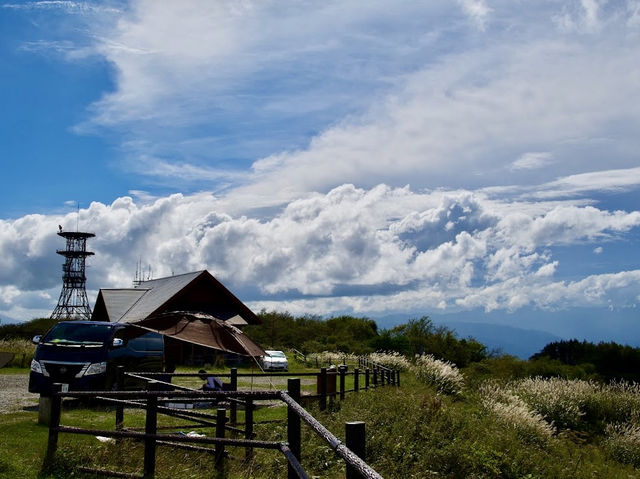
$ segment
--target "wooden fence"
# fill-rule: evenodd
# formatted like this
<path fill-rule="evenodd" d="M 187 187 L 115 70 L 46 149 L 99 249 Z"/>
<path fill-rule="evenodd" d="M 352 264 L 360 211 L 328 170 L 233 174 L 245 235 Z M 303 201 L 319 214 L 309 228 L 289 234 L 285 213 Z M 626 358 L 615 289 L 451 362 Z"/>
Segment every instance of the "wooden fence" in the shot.
<path fill-rule="evenodd" d="M 144 442 L 144 458 L 142 475 L 83 467 L 82 471 L 106 476 L 150 479 L 154 477 L 156 466 L 156 449 L 160 445 L 212 453 L 215 458 L 217 477 L 225 477 L 225 446 L 245 448 L 245 456 L 251 457 L 254 447 L 279 451 L 287 460 L 287 478 L 308 478 L 300 462 L 301 452 L 301 426 L 303 422 L 330 446 L 333 451 L 346 462 L 346 478 L 382 478 L 364 461 L 365 441 L 365 425 L 361 422 L 346 423 L 346 444 L 344 444 L 301 406 L 300 378 L 287 378 L 287 390 L 273 391 L 213 391 L 157 390 L 167 386 L 151 380 L 146 391 L 61 391 L 61 385 L 55 385 L 50 401 L 49 424 L 49 435 L 45 464 L 52 462 L 56 452 L 59 433 L 82 434 L 115 438 L 133 438 Z M 62 399 L 67 397 L 100 400 L 115 405 L 115 430 L 100 430 L 61 425 Z M 287 439 L 280 441 L 263 441 L 254 439 L 253 412 L 257 400 L 279 400 L 287 406 Z M 157 418 L 159 414 L 190 420 L 202 427 L 215 427 L 216 437 L 192 437 L 170 433 L 159 433 Z M 218 407 L 215 415 L 194 411 L 166 407 L 167 403 L 189 402 L 213 402 L 228 404 L 230 409 L 241 404 L 245 411 L 244 429 L 238 428 L 234 417 L 227 418 L 227 407 Z M 146 410 L 144 432 L 125 429 L 124 407 Z M 317 395 L 321 405 L 327 396 L 326 379 L 329 373 L 321 370 L 319 375 L 322 392 Z M 344 379 L 347 373 L 344 367 L 339 373 L 341 387 L 340 398 L 345 394 Z M 380 383 L 394 384 L 393 375 L 384 373 Z M 356 369 L 350 374 L 354 374 L 354 391 L 358 392 L 359 374 Z M 231 385 L 240 375 L 235 371 L 229 376 Z M 227 430 L 236 437 L 226 437 Z M 366 379 L 365 370 L 365 385 L 371 386 Z"/>
<path fill-rule="evenodd" d="M 303 402 L 317 400 L 321 411 L 326 409 L 328 399 L 338 397 L 342 400 L 347 393 L 358 392 L 374 388 L 386 386 L 400 386 L 400 371 L 376 364 L 369 361 L 364 369 L 356 367 L 349 371 L 348 366 L 342 364 L 335 369 L 322 367 L 318 372 L 295 373 L 291 372 L 267 372 L 258 374 L 248 373 L 238 373 L 237 368 L 231 368 L 230 373 L 206 373 L 228 381 L 225 385 L 225 391 L 238 391 L 238 378 L 316 378 L 316 394 L 306 394 L 300 397 Z M 153 380 L 186 377 L 200 377 L 201 373 L 165 373 L 153 372 L 125 373 L 121 369 L 119 374 L 123 374 L 145 380 Z M 346 389 L 346 377 L 352 377 L 353 387 Z M 232 402 L 231 414 L 232 422 L 235 415 L 235 409 Z M 163 383 L 168 387 L 180 387 L 167 382 Z M 361 358 L 358 363 L 365 364 L 365 359 Z M 122 379 L 118 379 L 119 384 L 123 383 Z"/>

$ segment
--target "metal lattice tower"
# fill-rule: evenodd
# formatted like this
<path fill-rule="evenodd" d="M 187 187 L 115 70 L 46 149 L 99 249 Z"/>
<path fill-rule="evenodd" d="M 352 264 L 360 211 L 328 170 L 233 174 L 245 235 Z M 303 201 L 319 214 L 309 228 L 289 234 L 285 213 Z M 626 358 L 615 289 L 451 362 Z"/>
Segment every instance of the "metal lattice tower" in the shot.
<path fill-rule="evenodd" d="M 86 240 L 96 234 L 83 232 L 63 232 L 61 228 L 57 234 L 66 239 L 66 249 L 55 251 L 66 258 L 63 267 L 63 287 L 56 307 L 50 317 L 60 320 L 67 319 L 84 319 L 89 320 L 91 316 L 91 309 L 88 302 L 85 286 L 86 285 L 85 264 L 86 257 L 95 254 L 86 250 Z"/>

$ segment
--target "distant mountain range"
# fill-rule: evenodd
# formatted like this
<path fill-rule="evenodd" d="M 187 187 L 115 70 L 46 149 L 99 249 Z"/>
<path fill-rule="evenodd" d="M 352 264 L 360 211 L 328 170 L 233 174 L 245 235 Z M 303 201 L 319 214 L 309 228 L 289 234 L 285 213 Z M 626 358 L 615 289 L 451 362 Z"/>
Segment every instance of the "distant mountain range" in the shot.
<path fill-rule="evenodd" d="M 514 313 L 495 311 L 489 313 L 479 310 L 429 315 L 434 324 L 446 326 L 456 331 L 460 338 L 471 336 L 486 345 L 490 350 L 494 349 L 523 358 L 527 358 L 539 351 L 547 344 L 555 341 L 573 339 L 584 340 L 595 343 L 612 341 L 619 344 L 640 347 L 640 319 L 638 309 L 630 308 L 623 309 L 589 308 L 584 307 L 563 311 L 546 311 L 533 308 L 523 308 Z M 389 328 L 405 323 L 411 318 L 420 318 L 425 313 L 411 314 L 404 313 L 373 317 L 380 328 Z"/>
<path fill-rule="evenodd" d="M 451 320 L 446 316 L 431 319 L 435 325 L 442 325 L 456 332 L 459 338 L 472 337 L 486 346 L 488 350 L 511 355 L 524 359 L 528 359 L 532 355 L 538 352 L 546 345 L 551 342 L 567 339 L 546 331 L 485 322 Z M 380 328 L 390 328 L 408 321 L 407 315 L 389 315 L 375 319 Z"/>
<path fill-rule="evenodd" d="M 434 324 L 443 325 L 455 331 L 460 338 L 472 337 L 486 346 L 490 350 L 519 357 L 525 359 L 538 352 L 549 343 L 565 339 L 545 331 L 519 328 L 511 326 L 487 323 L 473 323 L 457 321 L 442 321 L 434 320 Z"/>

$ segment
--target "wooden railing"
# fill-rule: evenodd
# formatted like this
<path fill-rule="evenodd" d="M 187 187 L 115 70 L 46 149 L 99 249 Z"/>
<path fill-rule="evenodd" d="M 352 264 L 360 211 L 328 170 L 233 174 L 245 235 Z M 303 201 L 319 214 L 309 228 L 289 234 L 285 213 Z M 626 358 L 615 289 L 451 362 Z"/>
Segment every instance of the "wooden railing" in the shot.
<path fill-rule="evenodd" d="M 347 365 L 340 365 L 336 369 L 322 368 L 317 372 L 267 372 L 258 374 L 250 373 L 239 373 L 237 368 L 232 368 L 229 373 L 211 373 L 221 379 L 229 379 L 224 388 L 229 391 L 238 391 L 238 378 L 289 378 L 293 377 L 302 378 L 316 378 L 316 393 L 300 396 L 303 401 L 317 400 L 321 410 L 326 409 L 328 400 L 337 397 L 344 399 L 346 393 L 356 392 L 384 386 L 400 386 L 400 371 L 376 364 L 372 363 L 363 368 L 353 368 L 350 372 Z M 162 378 L 199 377 L 201 373 L 164 373 L 150 372 L 124 373 L 121 369 L 119 374 L 124 374 L 147 380 L 155 380 Z M 235 423 L 236 407 L 232 401 L 230 408 L 231 422 Z M 346 389 L 346 377 L 353 377 L 353 388 Z M 176 387 L 181 386 L 170 384 L 168 380 L 164 385 Z M 123 384 L 122 379 L 118 379 L 118 383 Z"/>
<path fill-rule="evenodd" d="M 279 451 L 287 460 L 287 478 L 308 478 L 300 462 L 301 452 L 301 426 L 303 422 L 330 446 L 333 451 L 346 462 L 346 478 L 382 478 L 379 474 L 365 462 L 365 425 L 361 422 L 346 423 L 346 444 L 344 444 L 301 406 L 300 378 L 288 378 L 287 391 L 159 391 L 161 384 L 151 381 L 146 391 L 75 391 L 61 392 L 61 384 L 56 384 L 50 400 L 48 445 L 45 457 L 45 465 L 51 463 L 56 453 L 59 433 L 92 435 L 115 438 L 131 438 L 144 442 L 144 458 L 142 475 L 84 467 L 82 471 L 106 476 L 154 478 L 156 469 L 156 450 L 159 445 L 208 452 L 214 455 L 218 477 L 225 477 L 225 447 L 245 447 L 245 456 L 251 457 L 254 447 Z M 61 425 L 62 399 L 67 397 L 99 400 L 116 405 L 115 430 L 101 430 Z M 253 417 L 254 401 L 267 399 L 282 401 L 287 407 L 287 439 L 280 441 L 263 441 L 254 439 Z M 201 412 L 173 409 L 162 405 L 182 401 L 211 401 L 221 403 L 242 404 L 245 410 L 244 430 L 230 425 L 226 408 L 218 407 L 215 416 Z M 201 426 L 215 428 L 215 437 L 192 437 L 169 433 L 159 433 L 158 414 L 188 419 Z M 125 428 L 124 406 L 146 410 L 144 432 Z M 244 438 L 226 437 L 227 431 Z"/>

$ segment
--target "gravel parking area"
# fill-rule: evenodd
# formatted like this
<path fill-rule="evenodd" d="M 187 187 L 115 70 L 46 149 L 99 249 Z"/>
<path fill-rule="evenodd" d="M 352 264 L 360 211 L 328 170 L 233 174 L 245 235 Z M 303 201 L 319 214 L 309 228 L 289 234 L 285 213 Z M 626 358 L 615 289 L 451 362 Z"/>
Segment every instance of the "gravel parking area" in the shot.
<path fill-rule="evenodd" d="M 0 374 L 0 414 L 10 413 L 20 411 L 26 408 L 30 408 L 37 407 L 38 403 L 39 395 L 28 392 L 28 375 L 24 374 Z"/>

